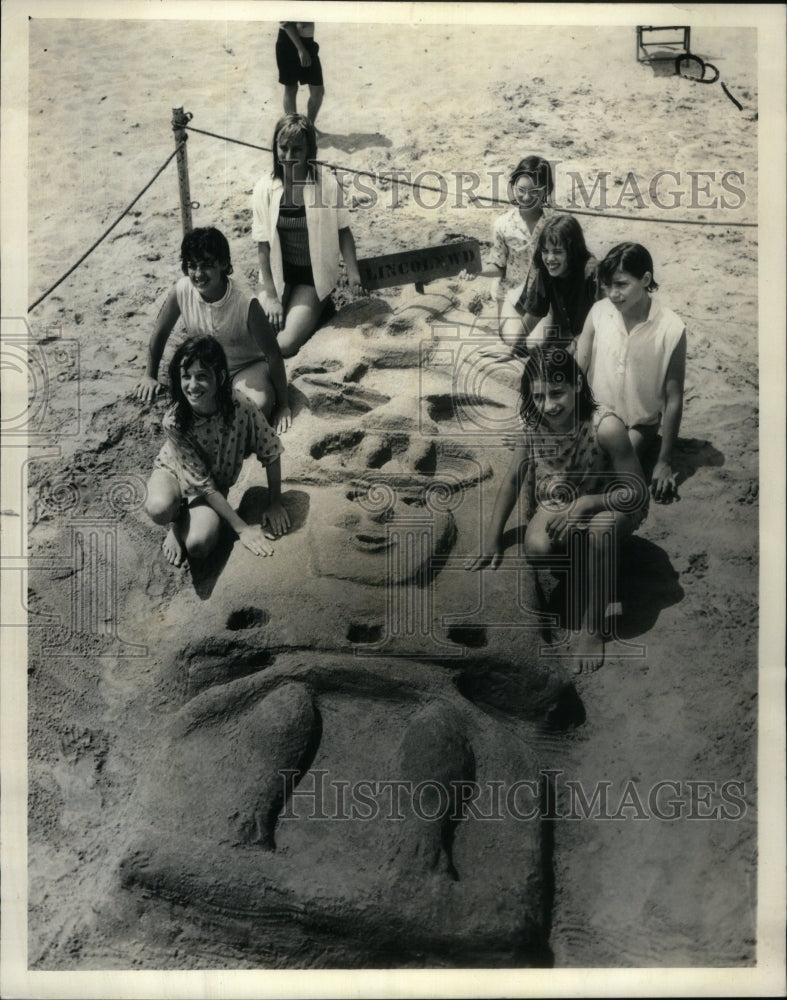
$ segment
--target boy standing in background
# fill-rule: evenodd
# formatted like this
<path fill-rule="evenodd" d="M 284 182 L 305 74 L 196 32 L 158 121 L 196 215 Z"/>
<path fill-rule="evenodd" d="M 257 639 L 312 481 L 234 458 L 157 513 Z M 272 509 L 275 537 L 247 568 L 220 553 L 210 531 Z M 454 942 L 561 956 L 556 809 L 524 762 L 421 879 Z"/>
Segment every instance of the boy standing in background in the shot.
<path fill-rule="evenodd" d="M 279 73 L 279 81 L 284 87 L 283 107 L 286 114 L 297 113 L 297 96 L 299 84 L 308 85 L 309 93 L 306 116 L 314 124 L 324 97 L 322 69 L 319 57 L 319 45 L 314 39 L 314 30 L 315 22 L 295 22 L 285 21 L 281 23 L 276 43 L 276 56 Z"/>

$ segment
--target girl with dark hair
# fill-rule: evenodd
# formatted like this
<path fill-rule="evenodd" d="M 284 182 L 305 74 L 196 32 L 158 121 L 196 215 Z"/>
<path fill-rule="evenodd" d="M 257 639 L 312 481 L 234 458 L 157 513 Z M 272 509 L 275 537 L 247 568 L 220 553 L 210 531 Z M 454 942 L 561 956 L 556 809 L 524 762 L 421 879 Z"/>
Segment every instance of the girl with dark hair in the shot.
<path fill-rule="evenodd" d="M 488 256 L 481 271 L 474 273 L 462 271 L 460 277 L 471 282 L 479 275 L 493 278 L 491 293 L 497 305 L 498 318 L 500 322 L 505 301 L 516 290 L 509 305 L 515 302 L 523 287 L 527 287 L 533 275 L 533 254 L 537 238 L 550 213 L 549 201 L 554 186 L 550 162 L 538 155 L 531 155 L 520 160 L 509 177 L 508 196 L 514 206 L 496 219 L 493 225 L 493 240 Z"/>
<path fill-rule="evenodd" d="M 587 248 L 581 226 L 572 215 L 553 215 L 546 221 L 539 234 L 534 254 L 535 280 L 529 287 L 522 289 L 515 303 L 513 316 L 510 309 L 501 336 L 512 352 L 520 355 L 527 352 L 526 340 L 542 319 L 544 335 L 537 342 L 556 339 L 566 346 L 581 333 L 585 319 L 592 305 L 600 297 L 596 275 L 597 263 Z"/>
<path fill-rule="evenodd" d="M 552 431 L 556 419 L 554 408 L 550 408 L 551 418 L 546 415 L 543 400 L 537 391 L 541 383 L 574 387 L 572 416 L 576 425 L 586 423 L 596 413 L 597 405 L 588 382 L 583 376 L 573 356 L 558 345 L 549 345 L 542 348 L 536 348 L 527 358 L 520 383 L 519 418 L 524 429 L 539 432 L 545 427 Z"/>
<path fill-rule="evenodd" d="M 599 266 L 599 279 L 602 285 L 607 286 L 612 284 L 613 277 L 618 270 L 628 273 L 638 279 L 643 279 L 647 273 L 650 277 L 645 289 L 649 293 L 658 290 L 658 284 L 654 278 L 654 266 L 650 252 L 642 245 L 629 242 L 624 242 L 613 247 L 607 254 Z"/>
<path fill-rule="evenodd" d="M 314 124 L 300 114 L 286 114 L 277 122 L 273 137 L 273 171 L 258 180 L 252 195 L 252 237 L 257 243 L 259 267 L 259 299 L 278 340 L 284 358 L 294 356 L 332 311 L 331 292 L 338 282 L 340 254 L 345 262 L 349 286 L 353 294 L 361 294 L 362 289 L 348 209 L 343 203 L 343 193 L 331 172 L 322 170 L 316 162 L 317 142 Z"/>
<path fill-rule="evenodd" d="M 627 426 L 630 439 L 641 461 L 648 466 L 655 459 L 651 480 L 651 491 L 656 502 L 668 503 L 677 498 L 677 485 L 672 463 L 682 417 L 687 345 L 687 332 L 683 321 L 651 295 L 657 288 L 652 257 L 643 245 L 627 242 L 616 245 L 599 265 L 599 277 L 607 297 L 594 305 L 588 316 L 577 347 L 577 358 L 599 400 L 616 411 Z"/>
<path fill-rule="evenodd" d="M 291 423 L 285 367 L 276 339 L 258 301 L 250 290 L 230 276 L 233 272 L 228 241 L 220 231 L 212 226 L 192 230 L 184 238 L 181 245 L 181 268 L 184 275 L 170 291 L 161 309 L 149 344 L 147 373 L 136 389 L 137 396 L 144 401 L 153 401 L 160 389 L 158 371 L 166 343 L 180 317 L 189 336 L 213 335 L 219 340 L 226 354 L 230 373 L 230 388 L 256 406 L 280 433 L 286 431 Z"/>
<path fill-rule="evenodd" d="M 533 473 L 535 511 L 526 526 L 525 547 L 527 557 L 538 567 L 549 568 L 555 556 L 582 555 L 570 565 L 570 574 L 581 573 L 579 578 L 569 582 L 569 593 L 579 597 L 568 651 L 577 672 L 593 671 L 603 664 L 604 654 L 603 626 L 607 606 L 615 597 L 608 587 L 615 570 L 619 540 L 633 532 L 645 517 L 648 497 L 640 465 L 621 420 L 608 409 L 597 407 L 588 384 L 573 357 L 562 347 L 535 348 L 525 363 L 520 390 L 520 417 L 525 434 L 515 448 L 511 463 L 500 485 L 492 517 L 482 539 L 481 554 L 466 564 L 467 569 L 497 568 L 503 557 L 503 532 L 530 469 Z M 574 531 L 583 536 L 577 544 L 571 538 Z"/>
<path fill-rule="evenodd" d="M 226 356 L 219 342 L 211 336 L 189 338 L 176 349 L 169 366 L 173 403 L 164 416 L 162 423 L 167 439 L 155 461 L 147 490 L 146 511 L 155 523 L 170 526 L 162 547 L 167 561 L 178 567 L 186 555 L 201 559 L 210 553 L 218 539 L 222 519 L 239 535 L 242 544 L 256 555 L 271 555 L 274 549 L 266 539 L 278 537 L 289 529 L 289 517 L 281 504 L 281 443 L 261 412 L 242 397 L 233 397 Z M 225 497 L 238 478 L 245 458 L 253 453 L 267 469 L 269 505 L 261 514 L 261 525 L 249 525 L 238 516 Z"/>

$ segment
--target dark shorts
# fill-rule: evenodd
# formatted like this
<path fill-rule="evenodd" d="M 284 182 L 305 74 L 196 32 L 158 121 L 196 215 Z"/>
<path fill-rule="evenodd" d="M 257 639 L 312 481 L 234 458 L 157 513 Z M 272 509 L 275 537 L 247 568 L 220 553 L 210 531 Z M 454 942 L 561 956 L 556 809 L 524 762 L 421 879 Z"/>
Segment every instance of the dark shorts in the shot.
<path fill-rule="evenodd" d="M 320 45 L 312 38 L 301 38 L 302 43 L 309 53 L 312 61 L 310 67 L 302 67 L 300 61 L 297 48 L 284 31 L 280 28 L 276 42 L 276 56 L 279 73 L 279 83 L 285 86 L 292 86 L 298 84 L 305 84 L 313 86 L 323 86 L 322 68 L 318 54 Z"/>
<path fill-rule="evenodd" d="M 314 286 L 314 280 L 312 266 L 303 266 L 290 264 L 285 260 L 283 263 L 283 269 L 285 284 L 292 287 L 299 285 L 305 285 Z"/>

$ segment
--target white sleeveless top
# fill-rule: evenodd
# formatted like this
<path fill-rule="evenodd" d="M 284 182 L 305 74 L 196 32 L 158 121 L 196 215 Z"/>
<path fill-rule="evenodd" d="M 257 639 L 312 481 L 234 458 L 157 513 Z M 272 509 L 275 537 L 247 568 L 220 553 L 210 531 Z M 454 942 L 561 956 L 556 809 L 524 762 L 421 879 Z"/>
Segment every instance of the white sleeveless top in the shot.
<path fill-rule="evenodd" d="M 248 318 L 250 303 L 253 297 L 251 291 L 233 281 L 231 277 L 226 278 L 228 285 L 224 296 L 216 302 L 206 302 L 192 284 L 187 275 L 177 281 L 176 290 L 177 300 L 188 336 L 212 335 L 219 341 L 225 352 L 230 372 L 233 377 L 241 368 L 260 360 L 264 360 L 264 355 L 260 350 L 248 330 Z"/>
<path fill-rule="evenodd" d="M 587 376 L 597 403 L 613 410 L 629 428 L 636 425 L 659 425 L 665 404 L 665 380 L 671 357 L 685 328 L 683 321 L 673 312 L 652 298 L 648 318 L 627 333 L 621 313 L 607 298 L 594 304 L 589 314 L 595 330 Z"/>

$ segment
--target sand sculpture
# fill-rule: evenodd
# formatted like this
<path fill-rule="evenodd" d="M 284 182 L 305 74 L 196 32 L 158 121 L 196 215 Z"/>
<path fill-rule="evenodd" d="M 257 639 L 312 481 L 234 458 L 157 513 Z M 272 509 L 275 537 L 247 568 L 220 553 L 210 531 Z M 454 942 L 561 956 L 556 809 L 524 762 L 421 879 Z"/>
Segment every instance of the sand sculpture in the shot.
<path fill-rule="evenodd" d="M 196 618 L 177 605 L 194 598 L 189 581 L 169 602 L 167 627 L 155 638 L 156 686 L 164 698 L 146 733 L 146 763 L 129 804 L 107 927 L 119 923 L 131 899 L 150 940 L 165 940 L 177 924 L 187 953 L 277 965 L 346 966 L 472 964 L 542 965 L 549 961 L 550 845 L 539 816 L 544 787 L 529 732 L 565 724 L 565 706 L 580 702 L 564 665 L 538 661 L 541 635 L 529 578 L 522 567 L 492 576 L 465 573 L 460 557 L 477 539 L 483 483 L 508 452 L 489 439 L 508 414 L 499 399 L 514 392 L 503 376 L 491 397 L 478 390 L 473 338 L 456 323 L 435 339 L 434 323 L 454 305 L 449 295 L 411 293 L 395 313 L 380 299 L 349 306 L 301 352 L 290 374 L 296 422 L 286 438 L 286 499 L 295 527 L 263 565 L 228 541 L 214 568 L 193 566 L 193 584 L 205 599 Z M 260 490 L 248 465 L 236 490 L 245 504 Z"/>

